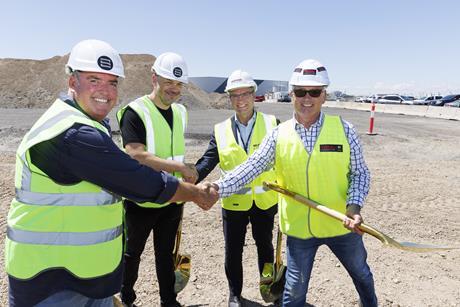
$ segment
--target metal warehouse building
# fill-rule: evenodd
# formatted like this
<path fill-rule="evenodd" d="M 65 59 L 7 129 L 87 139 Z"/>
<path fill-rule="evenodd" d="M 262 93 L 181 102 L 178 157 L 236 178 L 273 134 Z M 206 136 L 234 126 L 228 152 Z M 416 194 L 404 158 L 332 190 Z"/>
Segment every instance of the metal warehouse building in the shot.
<path fill-rule="evenodd" d="M 215 92 L 218 93 L 224 93 L 225 88 L 227 80 L 227 78 L 219 77 L 192 77 L 188 79 L 194 84 L 203 90 L 209 93 Z M 282 92 L 288 90 L 288 81 L 270 80 L 264 80 L 256 79 L 255 81 L 258 86 L 258 91 L 257 89 L 256 95 L 264 95 L 270 92 Z"/>

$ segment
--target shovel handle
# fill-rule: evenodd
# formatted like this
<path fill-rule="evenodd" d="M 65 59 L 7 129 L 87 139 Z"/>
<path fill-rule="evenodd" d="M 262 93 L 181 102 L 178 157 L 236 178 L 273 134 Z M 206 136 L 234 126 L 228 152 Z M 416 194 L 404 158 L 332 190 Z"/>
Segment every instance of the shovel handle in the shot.
<path fill-rule="evenodd" d="M 176 234 L 175 246 L 174 247 L 173 254 L 173 258 L 176 264 L 178 262 L 180 257 L 179 252 L 180 245 L 181 241 L 182 230 L 182 226 L 183 212 L 184 208 L 182 207 L 181 213 L 180 215 L 180 219 L 178 227 Z"/>
<path fill-rule="evenodd" d="M 287 190 L 276 184 L 272 183 L 264 182 L 264 186 L 268 187 L 268 188 L 288 196 L 307 206 L 317 210 L 341 222 L 348 217 L 344 214 L 329 208 L 316 202 L 297 193 Z M 373 236 L 383 242 L 379 232 L 367 225 L 362 222 L 358 227 L 360 230 Z"/>
<path fill-rule="evenodd" d="M 282 233 L 279 227 L 278 228 L 276 246 L 275 265 L 275 271 L 278 271 L 282 265 L 281 253 L 282 245 Z"/>
<path fill-rule="evenodd" d="M 380 240 L 384 245 L 394 247 L 402 250 L 416 252 L 428 252 L 446 250 L 460 249 L 460 247 L 437 246 L 413 243 L 409 242 L 399 242 L 367 224 L 361 223 L 358 227 L 360 230 Z M 297 193 L 287 190 L 276 184 L 264 182 L 264 186 L 275 191 L 288 196 L 296 200 L 304 205 L 317 210 L 327 215 L 340 221 L 343 221 L 346 217 L 346 215 L 324 206 Z"/>

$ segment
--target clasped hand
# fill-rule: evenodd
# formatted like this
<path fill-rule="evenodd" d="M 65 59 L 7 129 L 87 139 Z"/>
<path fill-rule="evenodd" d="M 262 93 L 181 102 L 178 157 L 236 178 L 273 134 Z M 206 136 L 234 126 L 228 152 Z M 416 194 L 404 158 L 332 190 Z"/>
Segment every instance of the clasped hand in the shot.
<path fill-rule="evenodd" d="M 196 198 L 195 202 L 198 206 L 204 210 L 208 210 L 218 201 L 219 197 L 218 191 L 218 187 L 216 184 L 208 182 L 203 182 L 196 185 L 199 190 L 198 194 Z"/>

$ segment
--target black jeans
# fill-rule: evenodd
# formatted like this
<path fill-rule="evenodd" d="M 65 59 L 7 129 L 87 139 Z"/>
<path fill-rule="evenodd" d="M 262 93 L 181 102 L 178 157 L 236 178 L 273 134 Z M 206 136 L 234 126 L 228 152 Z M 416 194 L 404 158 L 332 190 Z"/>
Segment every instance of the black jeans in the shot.
<path fill-rule="evenodd" d="M 126 236 L 126 248 L 124 256 L 124 269 L 123 282 L 121 290 L 121 297 L 124 303 L 133 303 L 136 298 L 134 286 L 138 277 L 138 273 L 141 255 L 151 231 L 153 230 L 153 238 L 156 270 L 162 307 L 163 306 L 173 305 L 176 301 L 176 295 L 174 291 L 175 276 L 174 271 L 174 260 L 172 255 L 175 243 L 175 239 L 182 211 L 184 206 L 173 203 L 165 207 L 152 209 L 138 206 L 130 201 L 124 200 L 125 214 Z"/>
<path fill-rule="evenodd" d="M 235 296 L 240 296 L 242 291 L 243 279 L 242 257 L 245 238 L 248 223 L 251 222 L 252 228 L 252 235 L 256 244 L 258 256 L 258 263 L 259 273 L 261 274 L 265 263 L 273 263 L 274 259 L 274 252 L 272 240 L 273 236 L 273 231 L 274 217 L 277 212 L 277 205 L 265 210 L 260 209 L 253 203 L 252 207 L 247 211 L 237 211 L 222 209 L 223 228 L 225 243 L 225 270 L 229 286 L 230 293 Z"/>

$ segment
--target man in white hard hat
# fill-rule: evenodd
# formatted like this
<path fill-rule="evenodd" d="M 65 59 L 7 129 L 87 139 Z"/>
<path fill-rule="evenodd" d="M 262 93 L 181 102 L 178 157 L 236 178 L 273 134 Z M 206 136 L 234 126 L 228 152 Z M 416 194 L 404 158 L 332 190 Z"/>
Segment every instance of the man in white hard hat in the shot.
<path fill-rule="evenodd" d="M 217 201 L 217 193 L 210 193 L 204 185 L 198 187 L 178 180 L 174 177 L 141 164 L 119 149 L 110 136 L 110 127 L 105 118 L 117 101 L 119 81 L 124 77 L 123 65 L 119 55 L 108 43 L 97 40 L 86 40 L 79 43 L 73 48 L 66 66 L 70 96 L 57 99 L 28 132 L 17 150 L 15 193 L 8 216 L 5 256 L 6 271 L 9 279 L 9 304 L 16 307 L 27 306 L 113 306 L 112 296 L 120 290 L 122 277 L 123 224 L 121 196 L 141 202 L 145 201 L 160 202 L 194 200 L 204 209 L 210 209 L 212 197 Z"/>
<path fill-rule="evenodd" d="M 272 181 L 276 178 L 272 168 L 268 168 L 251 183 L 238 190 L 235 195 L 229 196 L 222 199 L 222 210 L 223 228 L 225 243 L 225 271 L 229 286 L 229 307 L 241 306 L 242 302 L 241 294 L 243 283 L 243 274 L 242 257 L 247 227 L 250 221 L 252 228 L 252 234 L 257 247 L 259 272 L 262 276 L 271 277 L 273 270 L 273 253 L 272 234 L 275 215 L 277 211 L 277 196 L 275 192 L 263 190 L 262 181 Z M 229 76 L 225 90 L 228 94 L 235 114 L 223 122 L 216 124 L 207 150 L 195 165 L 199 175 L 199 180 L 203 179 L 219 164 L 222 174 L 228 173 L 246 160 L 259 146 L 262 140 L 277 124 L 275 116 L 262 113 L 254 110 L 254 102 L 257 85 L 249 73 L 241 70 L 236 70 Z"/>
<path fill-rule="evenodd" d="M 375 294 L 373 276 L 366 261 L 367 255 L 358 226 L 363 220 L 360 213 L 369 189 L 370 175 L 362 154 L 362 149 L 356 132 L 351 124 L 337 116 L 331 116 L 322 112 L 322 106 L 326 99 L 326 89 L 330 82 L 326 68 L 316 60 L 305 60 L 296 66 L 289 83 L 295 112 L 293 118 L 281 124 L 269 133 L 257 150 L 248 160 L 215 184 L 214 188 L 219 190 L 220 197 L 226 197 L 238 191 L 265 170 L 267 166 L 274 164 L 278 184 L 324 205 L 346 214 L 347 218 L 342 224 L 283 195 L 279 194 L 279 219 L 282 232 L 287 235 L 287 265 L 286 282 L 283 297 L 283 306 L 304 306 L 310 277 L 315 255 L 319 246 L 326 244 L 341 262 L 350 275 L 356 288 L 363 306 L 377 306 L 377 299 Z"/>
<path fill-rule="evenodd" d="M 185 146 L 184 135 L 187 123 L 187 112 L 183 105 L 175 103 L 180 96 L 184 85 L 188 83 L 188 70 L 184 59 L 176 53 L 168 52 L 158 56 L 153 65 L 151 81 L 153 89 L 151 93 L 135 100 L 118 111 L 117 116 L 119 121 L 124 147 L 127 153 L 142 164 L 157 170 L 162 170 L 191 183 L 196 183 L 196 172 L 184 163 Z M 126 236 L 125 267 L 121 296 L 123 303 L 129 306 L 133 304 L 136 298 L 134 288 L 138 275 L 140 259 L 149 235 L 153 230 L 153 236 L 155 256 L 155 263 L 160 292 L 161 306 L 181 306 L 176 300 L 176 294 L 174 288 L 175 280 L 173 252 L 177 230 L 182 217 L 183 205 L 175 202 L 147 202 L 141 203 L 126 199 L 124 203 L 125 209 L 125 221 L 127 228 Z"/>

